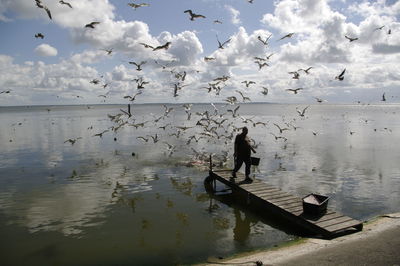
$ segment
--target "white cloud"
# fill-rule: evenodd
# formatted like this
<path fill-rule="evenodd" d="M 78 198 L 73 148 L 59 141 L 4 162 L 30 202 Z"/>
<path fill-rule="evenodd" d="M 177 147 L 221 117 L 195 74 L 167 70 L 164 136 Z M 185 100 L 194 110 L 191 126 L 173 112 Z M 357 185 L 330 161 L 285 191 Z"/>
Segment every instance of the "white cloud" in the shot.
<path fill-rule="evenodd" d="M 228 11 L 229 12 L 231 17 L 231 21 L 233 24 L 238 25 L 242 23 L 239 17 L 240 15 L 240 11 L 236 9 L 229 5 L 225 5 L 225 7 Z"/>
<path fill-rule="evenodd" d="M 38 46 L 34 49 L 35 53 L 41 56 L 56 56 L 58 52 L 57 49 L 47 44 L 42 44 Z"/>

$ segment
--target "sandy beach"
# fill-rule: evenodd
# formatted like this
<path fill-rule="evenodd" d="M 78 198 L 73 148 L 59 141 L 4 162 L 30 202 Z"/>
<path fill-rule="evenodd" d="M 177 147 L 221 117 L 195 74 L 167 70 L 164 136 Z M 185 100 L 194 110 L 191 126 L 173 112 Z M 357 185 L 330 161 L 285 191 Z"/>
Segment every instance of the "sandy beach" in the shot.
<path fill-rule="evenodd" d="M 400 255 L 398 251 L 400 247 L 400 213 L 393 213 L 372 219 L 364 224 L 364 229 L 360 232 L 354 233 L 328 240 L 311 238 L 307 238 L 276 248 L 257 252 L 252 254 L 238 255 L 233 258 L 219 259 L 211 257 L 205 265 L 298 265 L 400 265 Z"/>

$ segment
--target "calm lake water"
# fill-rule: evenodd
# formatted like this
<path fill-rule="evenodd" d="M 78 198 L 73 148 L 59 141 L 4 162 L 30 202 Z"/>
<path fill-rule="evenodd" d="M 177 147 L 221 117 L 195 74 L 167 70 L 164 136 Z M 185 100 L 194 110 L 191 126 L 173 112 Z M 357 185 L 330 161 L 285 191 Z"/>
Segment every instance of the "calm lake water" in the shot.
<path fill-rule="evenodd" d="M 400 105 L 310 105 L 302 118 L 297 111 L 307 106 L 272 104 L 241 104 L 234 118 L 231 111 L 237 106 L 216 105 L 218 112 L 209 104 L 196 104 L 186 111 L 182 105 L 167 105 L 174 109 L 164 116 L 166 107 L 156 104 L 132 105 L 130 118 L 121 112 L 127 106 L 68 106 L 0 107 L 0 264 L 71 265 L 100 264 L 159 265 L 187 264 L 205 261 L 210 257 L 225 257 L 236 253 L 271 247 L 298 237 L 278 223 L 245 210 L 244 206 L 228 196 L 220 200 L 210 198 L 203 185 L 208 170 L 202 159 L 213 153 L 214 162 L 232 168 L 233 141 L 229 138 L 235 127 L 248 126 L 250 138 L 254 139 L 261 164 L 253 173 L 256 177 L 295 195 L 304 196 L 312 192 L 330 196 L 329 206 L 356 219 L 367 220 L 377 215 L 400 211 L 400 151 Z M 207 124 L 207 118 L 216 120 L 203 127 L 195 123 Z M 229 160 L 222 164 L 224 153 Z M 278 127 L 289 128 L 280 133 Z M 110 117 L 122 113 L 112 121 Z M 101 137 L 95 135 L 107 130 Z M 188 143 L 191 135 L 196 136 Z"/>

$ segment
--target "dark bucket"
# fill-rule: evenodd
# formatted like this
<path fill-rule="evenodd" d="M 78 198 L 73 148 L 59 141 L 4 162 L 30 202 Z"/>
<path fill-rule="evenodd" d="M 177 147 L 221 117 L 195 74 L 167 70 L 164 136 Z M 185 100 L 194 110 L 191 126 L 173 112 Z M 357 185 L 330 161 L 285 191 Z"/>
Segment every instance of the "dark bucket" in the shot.
<path fill-rule="evenodd" d="M 260 161 L 260 158 L 255 157 L 251 157 L 251 165 L 253 165 L 258 166 Z"/>

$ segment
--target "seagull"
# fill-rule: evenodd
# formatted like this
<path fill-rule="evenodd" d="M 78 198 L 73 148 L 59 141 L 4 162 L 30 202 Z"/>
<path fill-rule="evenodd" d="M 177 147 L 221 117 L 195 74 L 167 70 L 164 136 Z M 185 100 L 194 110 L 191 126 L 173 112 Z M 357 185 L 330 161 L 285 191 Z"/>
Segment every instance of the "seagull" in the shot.
<path fill-rule="evenodd" d="M 273 54 L 274 56 L 274 53 L 272 53 L 266 57 L 266 58 L 268 61 Z"/>
<path fill-rule="evenodd" d="M 274 123 L 273 125 L 275 125 L 279 130 L 280 134 L 282 134 L 285 130 L 289 130 L 289 128 L 281 128 L 278 124 Z"/>
<path fill-rule="evenodd" d="M 142 77 L 138 78 L 132 80 L 135 81 L 137 84 L 137 89 L 144 89 L 144 85 L 149 84 L 149 82 L 145 81 L 144 81 Z"/>
<path fill-rule="evenodd" d="M 300 75 L 297 71 L 292 71 L 287 73 L 292 74 L 293 74 L 292 80 L 293 79 L 299 79 Z"/>
<path fill-rule="evenodd" d="M 314 67 L 309 67 L 306 69 L 301 69 L 301 68 L 297 71 L 303 71 L 307 74 L 309 74 L 309 71 Z"/>
<path fill-rule="evenodd" d="M 94 79 L 89 82 L 90 83 L 95 84 L 95 85 L 99 84 L 100 81 L 98 79 Z"/>
<path fill-rule="evenodd" d="M 71 143 L 71 145 L 74 145 L 75 143 L 78 139 L 82 139 L 82 137 L 77 137 L 79 138 L 71 139 L 71 138 L 63 142 L 66 143 L 68 142 Z"/>
<path fill-rule="evenodd" d="M 386 101 L 385 93 L 383 93 L 381 101 Z"/>
<path fill-rule="evenodd" d="M 168 116 L 169 114 L 173 109 L 172 107 L 169 108 L 165 105 L 162 106 L 165 108 L 164 116 Z"/>
<path fill-rule="evenodd" d="M 214 20 L 213 23 L 218 24 L 222 24 L 222 22 L 218 20 Z"/>
<path fill-rule="evenodd" d="M 154 49 L 154 47 L 145 43 L 140 43 L 138 44 L 142 45 L 146 48 Z"/>
<path fill-rule="evenodd" d="M 100 24 L 100 22 L 95 22 L 97 21 L 93 22 L 92 22 L 85 25 L 84 27 L 89 28 L 90 28 L 94 29 L 96 25 Z"/>
<path fill-rule="evenodd" d="M 154 48 L 153 47 L 153 51 L 164 49 L 167 50 L 171 44 L 171 42 L 167 42 L 163 45 L 158 46 Z"/>
<path fill-rule="evenodd" d="M 282 40 L 286 38 L 291 38 L 294 34 L 295 33 L 289 33 L 277 40 L 278 41 Z"/>
<path fill-rule="evenodd" d="M 218 43 L 218 48 L 220 49 L 224 49 L 224 47 L 223 46 L 231 41 L 231 39 L 226 40 L 225 42 L 221 43 L 218 38 L 218 35 L 216 35 Z"/>
<path fill-rule="evenodd" d="M 69 6 L 71 9 L 72 7 L 73 6 L 69 3 L 62 0 L 60 0 L 59 3 L 62 4 Z"/>
<path fill-rule="evenodd" d="M 318 103 L 322 103 L 324 100 L 320 98 L 316 97 L 314 97 Z"/>
<path fill-rule="evenodd" d="M 231 106 L 232 105 L 236 103 L 237 103 L 237 98 L 234 96 L 231 96 L 227 97 L 224 101 L 228 102 Z"/>
<path fill-rule="evenodd" d="M 205 62 L 215 60 L 217 59 L 213 57 L 204 57 L 204 61 L 207 61 Z"/>
<path fill-rule="evenodd" d="M 267 94 L 268 96 L 269 89 L 266 87 L 262 87 L 263 91 L 261 91 L 262 94 L 266 96 Z"/>
<path fill-rule="evenodd" d="M 46 12 L 49 18 L 52 19 L 52 16 L 50 10 L 49 11 L 48 7 L 44 6 L 42 2 L 40 1 L 42 0 L 35 0 L 36 4 L 37 7 L 40 8 L 44 9 Z"/>
<path fill-rule="evenodd" d="M 36 35 L 35 33 L 35 38 L 39 38 L 43 39 L 44 37 L 45 36 L 41 33 L 37 33 Z"/>
<path fill-rule="evenodd" d="M 136 10 L 138 8 L 148 6 L 150 5 L 146 3 L 134 4 L 136 3 L 128 3 L 128 6 L 130 6 L 134 8 Z"/>
<path fill-rule="evenodd" d="M 109 49 L 102 49 L 100 50 L 106 51 L 107 55 L 111 55 L 113 51 L 113 48 Z"/>
<path fill-rule="evenodd" d="M 235 117 L 237 116 L 237 112 L 240 107 L 239 104 L 234 110 L 228 109 L 227 112 L 231 112 L 232 113 L 232 117 L 236 118 Z"/>
<path fill-rule="evenodd" d="M 308 106 L 306 107 L 301 111 L 296 108 L 296 110 L 301 117 L 304 117 L 305 113 L 305 111 L 310 107 Z"/>
<path fill-rule="evenodd" d="M 142 136 L 139 136 L 135 138 L 140 139 L 146 142 L 147 143 L 149 139 Z"/>
<path fill-rule="evenodd" d="M 6 93 L 7 94 L 8 94 L 12 91 L 10 90 L 3 90 L 5 91 L 1 91 L 0 94 Z"/>
<path fill-rule="evenodd" d="M 109 131 L 110 130 L 105 130 L 102 132 L 98 133 L 92 136 L 99 136 L 101 138 L 103 134 Z"/>
<path fill-rule="evenodd" d="M 235 91 L 240 94 L 242 98 L 242 101 L 245 102 L 246 100 L 250 101 L 252 100 L 248 97 L 244 96 L 242 92 L 238 90 Z"/>
<path fill-rule="evenodd" d="M 276 141 L 280 139 L 284 139 L 282 140 L 287 141 L 287 138 L 282 136 L 276 136 L 275 134 L 271 133 L 270 133 L 273 137 L 274 135 L 274 137 Z"/>
<path fill-rule="evenodd" d="M 195 18 L 206 18 L 204 15 L 196 14 L 191 11 L 193 10 L 188 9 L 190 10 L 185 10 L 184 13 L 189 13 L 190 17 L 190 20 L 193 21 L 194 21 Z"/>
<path fill-rule="evenodd" d="M 129 101 L 134 101 L 136 97 L 137 96 L 141 94 L 143 92 L 141 91 L 140 91 L 135 94 L 136 95 L 130 96 L 129 95 L 122 97 L 125 99 L 129 99 Z"/>
<path fill-rule="evenodd" d="M 378 30 L 382 30 L 385 26 L 384 24 L 383 26 L 375 28 L 374 31 Z"/>
<path fill-rule="evenodd" d="M 269 64 L 265 62 L 264 63 L 258 62 L 260 61 L 255 61 L 256 64 L 258 64 L 259 68 L 260 71 L 264 66 L 269 66 Z"/>
<path fill-rule="evenodd" d="M 157 143 L 159 140 L 158 136 L 156 133 L 155 136 L 150 135 L 151 139 L 152 137 L 153 143 Z"/>
<path fill-rule="evenodd" d="M 249 81 L 245 80 L 245 81 L 240 82 L 245 84 L 247 88 L 252 84 L 257 84 L 253 81 Z"/>
<path fill-rule="evenodd" d="M 349 40 L 349 42 L 352 42 L 359 39 L 357 38 L 352 38 L 345 35 L 345 38 Z"/>
<path fill-rule="evenodd" d="M 344 75 L 346 70 L 346 67 L 339 75 L 334 78 L 337 79 L 341 81 L 344 79 Z"/>
<path fill-rule="evenodd" d="M 294 93 L 295 94 L 297 94 L 299 90 L 303 90 L 303 88 L 299 88 L 295 89 L 287 89 L 287 91 L 290 91 Z"/>
<path fill-rule="evenodd" d="M 136 63 L 136 62 L 131 61 L 127 63 L 132 64 L 136 66 L 137 67 L 136 69 L 137 71 L 141 71 L 142 70 L 141 66 L 147 63 L 147 61 L 141 61 L 140 63 Z"/>
<path fill-rule="evenodd" d="M 264 41 L 261 36 L 258 36 L 257 39 L 265 45 L 268 45 L 268 42 L 272 35 L 271 33 Z"/>

